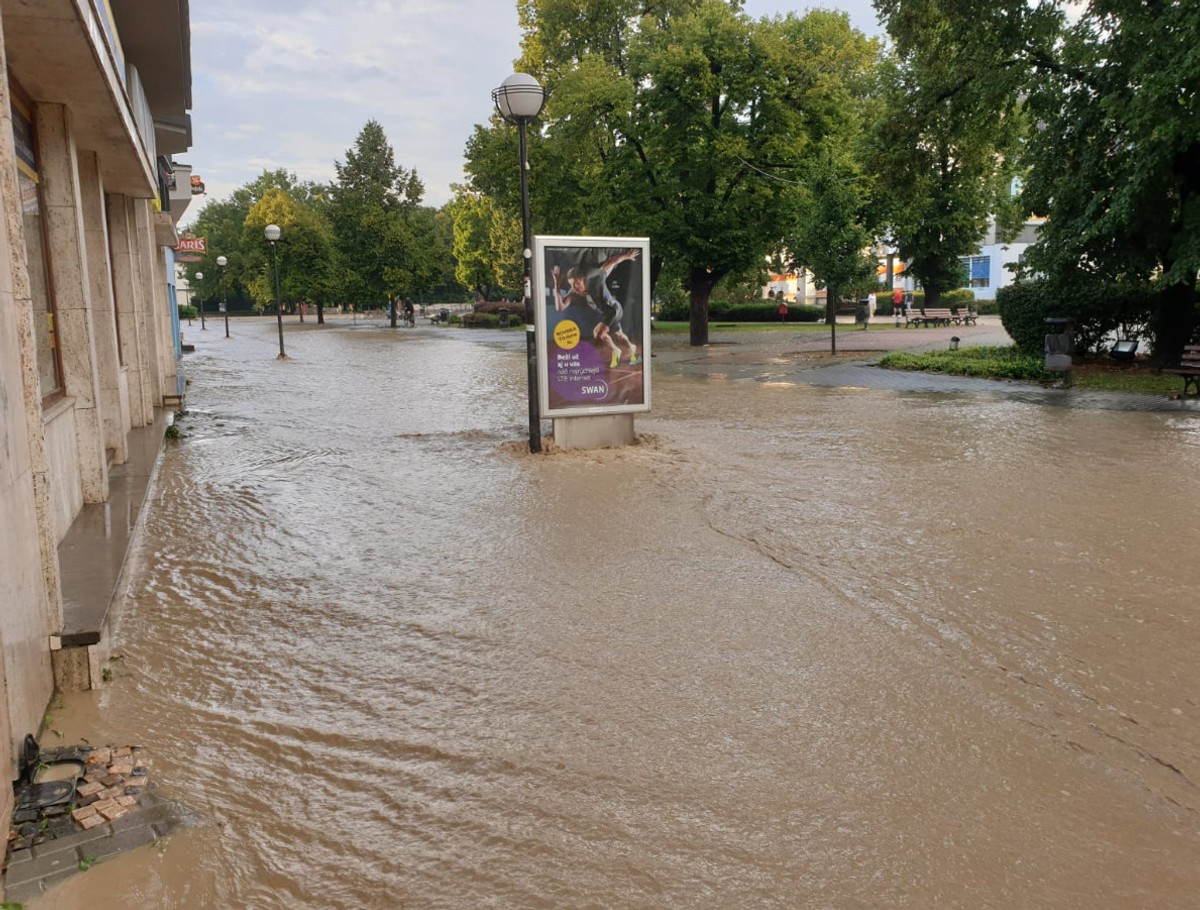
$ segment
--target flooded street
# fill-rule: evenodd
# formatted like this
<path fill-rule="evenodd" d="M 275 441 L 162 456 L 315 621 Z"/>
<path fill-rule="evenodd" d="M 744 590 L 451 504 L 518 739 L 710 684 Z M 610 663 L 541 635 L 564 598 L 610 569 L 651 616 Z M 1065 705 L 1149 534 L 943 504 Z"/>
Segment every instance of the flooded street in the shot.
<path fill-rule="evenodd" d="M 1200 415 L 1054 407 L 994 392 L 923 392 L 810 386 L 784 347 L 737 363 L 721 345 L 700 351 L 656 340 L 653 412 L 636 420 L 642 445 L 614 451 L 527 454 L 523 334 L 287 325 L 288 362 L 277 362 L 274 323 L 235 322 L 229 341 L 215 322 L 205 333 L 193 325 L 184 438 L 168 444 L 116 634 L 112 681 L 99 692 L 73 697 L 51 724 L 71 740 L 144 744 L 154 756 L 154 778 L 211 823 L 76 875 L 30 908 L 735 908 L 1195 908 L 1200 888 L 1200 583 L 1195 506 L 1200 500 Z"/>

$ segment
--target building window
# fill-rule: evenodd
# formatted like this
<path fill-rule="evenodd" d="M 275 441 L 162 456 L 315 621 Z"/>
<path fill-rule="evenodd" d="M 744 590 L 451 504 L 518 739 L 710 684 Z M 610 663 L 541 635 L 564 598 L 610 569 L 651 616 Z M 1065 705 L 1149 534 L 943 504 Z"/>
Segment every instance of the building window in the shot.
<path fill-rule="evenodd" d="M 27 104 L 14 88 L 11 94 L 14 137 L 23 222 L 26 259 L 32 305 L 36 354 L 43 404 L 63 394 L 62 370 L 58 328 L 50 279 L 48 255 L 41 201 L 36 139 L 31 102 Z"/>
<path fill-rule="evenodd" d="M 960 259 L 967 271 L 967 282 L 966 287 L 975 288 L 986 288 L 990 286 L 990 256 L 973 256 Z"/>

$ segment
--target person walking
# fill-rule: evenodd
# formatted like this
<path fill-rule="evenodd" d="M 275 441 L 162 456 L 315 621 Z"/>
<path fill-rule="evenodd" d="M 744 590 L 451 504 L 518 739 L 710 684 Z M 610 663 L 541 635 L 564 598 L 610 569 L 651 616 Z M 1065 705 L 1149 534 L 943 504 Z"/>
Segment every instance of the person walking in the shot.
<path fill-rule="evenodd" d="M 781 323 L 786 323 L 788 312 L 788 307 L 786 301 L 780 297 L 778 312 Z"/>

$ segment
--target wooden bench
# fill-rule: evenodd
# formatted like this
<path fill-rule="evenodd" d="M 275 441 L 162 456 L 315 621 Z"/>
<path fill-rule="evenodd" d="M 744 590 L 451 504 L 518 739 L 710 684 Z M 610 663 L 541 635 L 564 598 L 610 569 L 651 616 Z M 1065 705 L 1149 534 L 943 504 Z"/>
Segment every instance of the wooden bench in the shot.
<path fill-rule="evenodd" d="M 1180 375 L 1183 379 L 1184 383 L 1183 397 L 1196 397 L 1200 397 L 1200 345 L 1189 345 L 1184 347 L 1179 367 L 1165 369 L 1164 372 Z M 1192 394 L 1189 396 L 1189 387 Z"/>
<path fill-rule="evenodd" d="M 926 326 L 949 326 L 954 318 L 950 308 L 924 308 L 921 323 Z"/>
<path fill-rule="evenodd" d="M 911 309 L 904 313 L 905 324 L 905 328 L 915 325 L 919 327 L 923 324 L 924 316 L 919 309 Z"/>
<path fill-rule="evenodd" d="M 961 309 L 954 317 L 955 324 L 966 325 L 977 325 L 977 314 L 967 309 Z"/>

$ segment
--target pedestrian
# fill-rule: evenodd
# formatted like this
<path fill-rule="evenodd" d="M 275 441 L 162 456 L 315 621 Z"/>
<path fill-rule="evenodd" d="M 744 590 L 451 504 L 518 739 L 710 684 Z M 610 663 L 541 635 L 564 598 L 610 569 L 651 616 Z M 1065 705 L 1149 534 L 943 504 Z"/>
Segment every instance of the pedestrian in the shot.
<path fill-rule="evenodd" d="M 786 323 L 788 312 L 787 302 L 781 296 L 779 304 L 778 311 L 781 323 Z"/>

